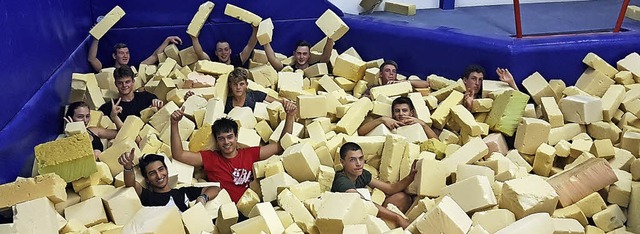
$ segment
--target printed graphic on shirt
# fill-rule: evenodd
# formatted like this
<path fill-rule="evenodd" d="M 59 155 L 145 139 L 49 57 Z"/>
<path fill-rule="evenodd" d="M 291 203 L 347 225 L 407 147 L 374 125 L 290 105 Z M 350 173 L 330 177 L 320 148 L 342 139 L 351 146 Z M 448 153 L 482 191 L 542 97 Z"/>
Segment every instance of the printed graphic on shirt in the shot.
<path fill-rule="evenodd" d="M 246 184 L 250 181 L 252 171 L 248 171 L 242 168 L 234 168 L 234 170 L 232 174 L 234 183 L 236 185 L 241 185 Z"/>

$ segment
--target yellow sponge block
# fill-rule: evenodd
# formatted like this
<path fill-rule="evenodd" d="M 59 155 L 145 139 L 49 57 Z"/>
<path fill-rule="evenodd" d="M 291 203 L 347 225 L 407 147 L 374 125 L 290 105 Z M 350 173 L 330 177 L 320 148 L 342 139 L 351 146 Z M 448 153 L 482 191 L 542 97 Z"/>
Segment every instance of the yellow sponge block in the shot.
<path fill-rule="evenodd" d="M 253 13 L 236 6 L 231 4 L 227 4 L 225 9 L 224 14 L 242 21 L 254 25 L 252 26 L 257 27 L 262 20 L 261 16 L 256 15 Z"/>
<path fill-rule="evenodd" d="M 115 6 L 103 19 L 90 30 L 90 34 L 95 38 L 99 40 L 102 36 L 122 18 L 125 14 L 125 13 L 122 8 L 118 7 L 120 6 Z"/>
<path fill-rule="evenodd" d="M 199 6 L 198 10 L 194 16 L 192 20 L 188 26 L 187 31 L 188 34 L 195 37 L 198 37 L 201 30 L 209 15 L 214 7 L 213 3 L 209 1 L 207 1 Z"/>
<path fill-rule="evenodd" d="M 67 200 L 67 194 L 65 190 L 66 183 L 59 175 L 52 173 L 39 175 L 34 178 L 19 178 L 13 182 L 0 185 L 0 208 L 9 207 L 19 203 L 43 197 L 47 197 L 54 203 L 62 202 Z"/>
<path fill-rule="evenodd" d="M 34 149 L 38 167 L 39 174 L 56 173 L 67 182 L 70 182 L 83 177 L 87 177 L 97 171 L 96 165 L 90 139 L 88 134 L 79 134 L 38 145 Z"/>

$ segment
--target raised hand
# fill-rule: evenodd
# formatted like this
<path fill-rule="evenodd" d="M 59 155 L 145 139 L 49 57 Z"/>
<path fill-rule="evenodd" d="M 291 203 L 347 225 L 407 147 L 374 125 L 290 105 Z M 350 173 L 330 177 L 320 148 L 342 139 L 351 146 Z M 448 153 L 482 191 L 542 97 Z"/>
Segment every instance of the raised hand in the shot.
<path fill-rule="evenodd" d="M 295 115 L 297 110 L 297 106 L 296 103 L 293 102 L 285 99 L 283 99 L 283 103 L 282 103 L 286 113 L 287 113 L 287 115 L 293 116 Z"/>
<path fill-rule="evenodd" d="M 500 80 L 508 84 L 512 87 L 516 86 L 515 85 L 515 82 L 513 77 L 509 70 L 507 69 L 499 68 L 499 66 L 496 70 L 497 75 L 499 76 L 499 80 Z"/>
<path fill-rule="evenodd" d="M 118 163 L 123 166 L 124 169 L 129 170 L 133 169 L 134 152 L 135 152 L 134 148 L 132 148 L 130 152 L 124 152 L 118 159 Z"/>
<path fill-rule="evenodd" d="M 187 99 L 195 94 L 193 91 L 189 91 L 184 95 L 184 98 L 182 99 L 186 101 Z"/>
<path fill-rule="evenodd" d="M 66 116 L 62 119 L 64 119 L 66 125 L 67 124 L 72 123 L 73 121 L 72 117 L 70 116 Z"/>
<path fill-rule="evenodd" d="M 425 122 L 417 118 L 409 116 L 405 116 L 400 122 L 401 122 L 405 125 L 410 125 L 418 123 L 423 126 L 426 124 Z"/>
<path fill-rule="evenodd" d="M 158 99 L 153 99 L 152 102 L 151 107 L 155 107 L 159 109 L 162 108 L 162 107 L 164 104 L 162 100 Z"/>
<path fill-rule="evenodd" d="M 113 99 L 111 99 L 112 108 L 111 113 L 110 115 L 112 119 L 116 117 L 117 117 L 118 114 L 122 113 L 123 110 L 121 106 L 119 106 L 120 101 L 121 103 L 121 98 L 118 98 L 117 102 L 115 102 L 115 104 Z"/>
<path fill-rule="evenodd" d="M 472 103 L 475 97 L 475 91 L 473 90 L 468 89 L 467 92 L 465 92 L 463 100 L 463 104 L 466 108 L 470 110 L 472 106 Z"/>
<path fill-rule="evenodd" d="M 398 121 L 388 117 L 381 117 L 384 125 L 388 128 L 390 129 L 394 129 L 400 127 L 406 125 L 400 121 Z"/>
<path fill-rule="evenodd" d="M 184 107 L 182 107 L 179 109 L 174 111 L 171 115 L 171 119 L 172 123 L 177 123 L 183 118 L 184 114 Z"/>
<path fill-rule="evenodd" d="M 166 38 L 166 41 L 174 44 L 181 45 L 182 43 L 182 39 L 177 36 L 170 36 Z"/>

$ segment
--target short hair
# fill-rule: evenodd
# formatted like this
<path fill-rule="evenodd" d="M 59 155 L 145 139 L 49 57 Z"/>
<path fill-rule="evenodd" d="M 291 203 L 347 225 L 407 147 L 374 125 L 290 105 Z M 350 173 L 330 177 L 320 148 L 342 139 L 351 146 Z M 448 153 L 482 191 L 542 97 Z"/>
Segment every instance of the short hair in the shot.
<path fill-rule="evenodd" d="M 381 72 L 386 65 L 391 65 L 395 67 L 397 69 L 398 69 L 398 65 L 395 61 L 391 60 L 385 60 L 379 68 L 379 69 Z"/>
<path fill-rule="evenodd" d="M 76 101 L 78 102 L 74 102 L 69 105 L 65 114 L 65 117 L 73 117 L 74 113 L 75 115 L 75 110 L 81 107 L 86 107 L 90 109 L 88 105 L 83 101 Z"/>
<path fill-rule="evenodd" d="M 301 40 L 296 43 L 296 48 L 295 46 L 294 51 L 297 50 L 298 47 L 308 47 L 310 50 L 311 46 L 308 42 L 304 40 Z"/>
<path fill-rule="evenodd" d="M 230 44 L 227 40 L 221 39 L 222 40 L 218 40 L 215 45 L 215 50 L 217 50 L 217 45 L 220 43 L 226 43 L 230 45 Z"/>
<path fill-rule="evenodd" d="M 133 79 L 134 79 L 134 75 L 132 70 L 129 66 L 125 65 L 115 69 L 113 73 L 115 81 L 125 77 L 130 77 Z"/>
<path fill-rule="evenodd" d="M 127 48 L 129 47 L 124 43 L 118 43 L 114 45 L 113 48 L 113 54 L 116 54 L 118 49 Z"/>
<path fill-rule="evenodd" d="M 212 132 L 215 139 L 218 135 L 222 133 L 233 132 L 237 137 L 238 133 L 238 124 L 232 119 L 228 117 L 224 117 L 215 121 L 212 126 Z"/>
<path fill-rule="evenodd" d="M 407 104 L 409 106 L 410 110 L 414 110 L 414 106 L 410 98 L 401 96 L 393 100 L 391 107 L 393 108 L 396 105 L 403 104 Z"/>
<path fill-rule="evenodd" d="M 468 79 L 469 75 L 474 72 L 480 73 L 484 76 L 482 77 L 486 76 L 486 72 L 484 68 L 482 66 L 475 64 L 471 64 L 465 68 L 464 73 L 462 78 L 464 79 Z"/>
<path fill-rule="evenodd" d="M 362 149 L 357 143 L 351 142 L 347 142 L 341 146 L 340 149 L 339 154 L 340 152 L 340 157 L 341 159 L 345 159 L 346 155 L 349 151 L 355 151 L 362 150 Z"/>
<path fill-rule="evenodd" d="M 247 80 L 249 76 L 249 72 L 246 68 L 240 67 L 236 67 L 233 71 L 228 74 L 228 84 L 235 84 L 242 81 L 247 81 Z"/>
<path fill-rule="evenodd" d="M 145 155 L 139 159 L 139 167 L 141 171 L 142 176 L 146 179 L 148 179 L 147 176 L 147 171 L 146 166 L 147 166 L 152 163 L 158 161 L 162 162 L 163 166 L 167 169 L 168 169 L 164 161 L 164 156 L 155 154 L 148 154 L 146 155 Z"/>

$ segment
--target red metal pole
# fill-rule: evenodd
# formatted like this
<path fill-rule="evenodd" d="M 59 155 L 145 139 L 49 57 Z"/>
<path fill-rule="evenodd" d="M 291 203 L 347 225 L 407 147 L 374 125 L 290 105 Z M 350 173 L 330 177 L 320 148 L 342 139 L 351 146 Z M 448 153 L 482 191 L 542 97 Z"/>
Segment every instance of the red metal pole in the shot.
<path fill-rule="evenodd" d="M 629 4 L 630 0 L 624 0 L 624 1 L 621 8 L 616 24 L 613 32 L 617 34 L 620 30 L 626 13 L 627 8 Z"/>
<path fill-rule="evenodd" d="M 521 22 L 520 7 L 519 0 L 513 0 L 514 7 L 514 11 L 516 31 L 516 38 L 522 38 L 522 29 Z M 628 2 L 630 0 L 624 0 Z"/>

